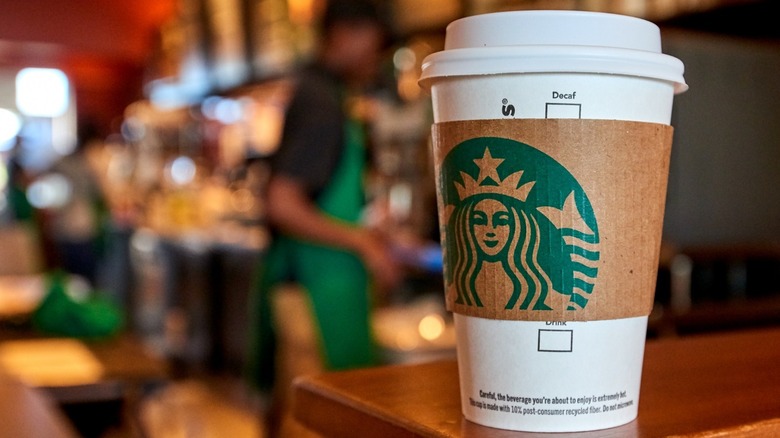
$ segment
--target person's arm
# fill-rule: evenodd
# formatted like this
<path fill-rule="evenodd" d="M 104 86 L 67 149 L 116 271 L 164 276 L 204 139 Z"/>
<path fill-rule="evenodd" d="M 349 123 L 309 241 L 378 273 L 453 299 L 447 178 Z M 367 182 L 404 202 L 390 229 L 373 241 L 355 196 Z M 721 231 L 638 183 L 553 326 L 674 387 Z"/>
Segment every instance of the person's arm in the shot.
<path fill-rule="evenodd" d="M 281 232 L 296 238 L 353 252 L 362 259 L 378 288 L 386 290 L 396 286 L 401 278 L 400 268 L 390 254 L 388 247 L 381 237 L 370 230 L 335 219 L 322 213 L 311 200 L 302 184 L 292 178 L 277 174 L 269 182 L 267 189 L 268 220 Z"/>

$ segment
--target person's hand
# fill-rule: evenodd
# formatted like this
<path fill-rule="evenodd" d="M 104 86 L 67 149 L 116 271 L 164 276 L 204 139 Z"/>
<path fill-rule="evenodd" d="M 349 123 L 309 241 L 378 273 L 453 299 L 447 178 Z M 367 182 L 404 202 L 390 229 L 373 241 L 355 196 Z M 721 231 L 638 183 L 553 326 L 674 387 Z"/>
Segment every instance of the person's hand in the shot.
<path fill-rule="evenodd" d="M 399 286 L 403 278 L 403 274 L 401 266 L 393 256 L 390 247 L 384 238 L 377 233 L 369 230 L 361 230 L 361 234 L 359 239 L 358 254 L 362 260 L 370 274 L 379 293 L 386 293 Z"/>
<path fill-rule="evenodd" d="M 380 293 L 390 291 L 399 285 L 402 279 L 402 272 L 399 262 L 393 257 L 390 246 L 378 232 L 334 219 L 324 214 L 308 196 L 301 183 L 289 177 L 278 176 L 269 181 L 267 191 L 268 218 L 269 222 L 288 235 L 322 245 L 349 250 L 357 254 L 366 267 Z"/>

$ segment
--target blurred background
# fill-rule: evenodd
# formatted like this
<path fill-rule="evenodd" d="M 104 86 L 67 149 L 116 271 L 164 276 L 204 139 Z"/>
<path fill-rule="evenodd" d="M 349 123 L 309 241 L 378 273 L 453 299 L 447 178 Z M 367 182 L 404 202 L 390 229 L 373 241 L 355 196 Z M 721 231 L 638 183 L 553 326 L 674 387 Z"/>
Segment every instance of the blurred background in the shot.
<path fill-rule="evenodd" d="M 82 436 L 260 436 L 258 422 L 264 401 L 243 382 L 249 339 L 249 291 L 269 240 L 263 193 L 270 160 L 278 144 L 291 91 L 291 74 L 312 58 L 318 45 L 317 26 L 326 0 L 0 0 L 0 341 L 0 361 L 12 374 L 31 367 L 10 356 L 16 350 L 24 357 L 61 351 L 32 341 L 77 338 L 86 342 L 46 361 L 93 360 L 99 372 L 58 377 L 49 369 L 23 376 L 53 397 Z M 443 301 L 432 169 L 428 147 L 431 105 L 417 84 L 422 58 L 443 48 L 445 25 L 459 17 L 488 12 L 529 9 L 567 9 L 612 12 L 642 17 L 661 26 L 664 51 L 684 61 L 689 91 L 676 97 L 673 118 L 675 134 L 656 298 L 648 334 L 651 338 L 780 324 L 780 192 L 780 50 L 779 3 L 766 0 L 387 0 L 386 10 L 396 38 L 384 57 L 380 88 L 369 100 L 373 171 L 369 189 L 375 225 L 386 232 L 413 236 L 428 245 L 410 256 L 408 276 L 400 288 L 378 301 L 373 320 L 384 363 L 397 363 L 453 357 L 454 335 Z M 41 311 L 59 283 L 84 324 L 81 331 Z M 83 413 L 97 407 L 106 412 L 101 423 Z M 291 315 L 289 336 L 296 337 L 296 317 Z"/>

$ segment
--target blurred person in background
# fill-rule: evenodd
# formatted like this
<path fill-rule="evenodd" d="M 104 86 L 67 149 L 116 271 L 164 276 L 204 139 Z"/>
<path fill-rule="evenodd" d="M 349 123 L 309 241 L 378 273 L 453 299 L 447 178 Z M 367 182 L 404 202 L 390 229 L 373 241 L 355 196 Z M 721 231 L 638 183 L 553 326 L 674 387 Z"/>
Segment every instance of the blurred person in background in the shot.
<path fill-rule="evenodd" d="M 17 137 L 9 159 L 7 165 L 8 176 L 7 197 L 10 210 L 11 221 L 20 222 L 36 225 L 36 213 L 34 208 L 27 197 L 26 191 L 33 180 L 33 175 L 28 172 L 21 163 L 21 137 Z"/>
<path fill-rule="evenodd" d="M 74 151 L 55 162 L 49 170 L 48 174 L 60 177 L 66 189 L 63 201 L 49 207 L 46 212 L 45 231 L 53 247 L 53 267 L 59 268 L 67 272 L 82 277 L 94 286 L 97 279 L 98 270 L 105 247 L 106 231 L 108 212 L 98 180 L 91 165 L 89 155 L 103 144 L 95 128 L 89 122 L 80 126 L 77 143 Z"/>
<path fill-rule="evenodd" d="M 332 0 L 327 4 L 322 20 L 320 47 L 315 62 L 296 77 L 296 90 L 287 110 L 280 148 L 271 159 L 272 174 L 267 187 L 267 217 L 274 234 L 273 242 L 262 262 L 253 310 L 256 330 L 253 342 L 254 356 L 250 362 L 250 371 L 261 389 L 273 389 L 272 404 L 267 421 L 270 436 L 276 436 L 290 381 L 296 372 L 279 368 L 275 331 L 280 332 L 279 321 L 289 325 L 313 317 L 317 344 L 322 366 L 330 370 L 377 365 L 377 354 L 371 330 L 371 293 L 390 290 L 401 281 L 401 270 L 393 258 L 386 237 L 360 223 L 365 203 L 364 180 L 367 163 L 367 135 L 365 123 L 350 104 L 377 80 L 383 52 L 391 35 L 378 6 L 367 0 Z M 294 314 L 274 315 L 273 293 L 282 285 L 291 283 L 306 294 L 303 308 L 292 307 Z M 283 362 L 282 367 L 296 365 Z"/>
<path fill-rule="evenodd" d="M 0 162 L 0 243 L 0 275 L 34 275 L 40 273 L 44 269 L 46 249 L 42 236 L 41 227 L 41 216 L 31 203 L 27 195 L 27 191 L 36 175 L 23 165 L 22 152 L 22 137 L 17 137 L 14 145 L 7 159 L 7 163 Z M 3 189 L 3 165 L 8 175 Z"/>

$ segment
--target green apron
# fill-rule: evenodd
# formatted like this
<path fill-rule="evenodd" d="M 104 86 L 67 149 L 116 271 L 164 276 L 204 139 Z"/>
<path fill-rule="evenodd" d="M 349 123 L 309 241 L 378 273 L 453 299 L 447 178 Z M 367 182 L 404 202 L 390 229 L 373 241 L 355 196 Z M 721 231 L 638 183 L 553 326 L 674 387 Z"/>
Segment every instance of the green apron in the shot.
<path fill-rule="evenodd" d="M 369 277 L 360 259 L 351 252 L 306 242 L 285 236 L 277 236 L 263 261 L 255 297 L 255 333 L 253 341 L 254 354 L 249 363 L 252 378 L 262 389 L 270 389 L 274 376 L 275 337 L 273 332 L 271 294 L 275 286 L 291 278 L 308 293 L 312 304 L 325 366 L 330 370 L 360 367 L 375 364 L 376 355 L 370 324 Z M 364 205 L 363 173 L 366 159 L 364 130 L 357 121 L 348 120 L 346 124 L 344 151 L 329 183 L 315 202 L 323 213 L 346 223 L 358 224 Z"/>

